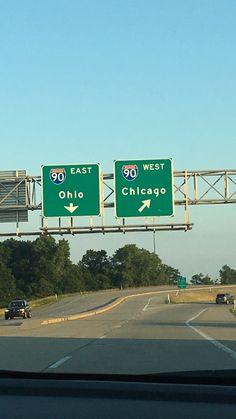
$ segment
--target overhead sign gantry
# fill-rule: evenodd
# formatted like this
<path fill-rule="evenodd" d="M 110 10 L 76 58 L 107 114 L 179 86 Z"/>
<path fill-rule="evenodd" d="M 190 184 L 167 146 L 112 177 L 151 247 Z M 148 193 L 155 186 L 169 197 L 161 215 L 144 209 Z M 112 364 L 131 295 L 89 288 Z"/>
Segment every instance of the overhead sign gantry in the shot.
<path fill-rule="evenodd" d="M 173 172 L 173 189 L 174 201 L 169 189 L 165 186 L 163 178 L 154 186 L 148 181 L 142 186 L 141 182 L 135 186 L 135 182 L 140 181 L 140 173 L 137 177 L 137 168 L 141 174 L 140 164 L 145 163 L 144 170 L 154 177 L 156 182 L 158 178 L 155 174 L 164 169 L 164 160 L 146 160 L 127 160 L 115 163 L 116 173 L 100 174 L 100 165 L 95 165 L 96 176 L 93 177 L 93 165 L 81 164 L 44 166 L 41 175 L 33 176 L 26 175 L 26 171 L 4 171 L 0 173 L 0 222 L 6 225 L 1 226 L 0 237 L 27 236 L 35 236 L 43 234 L 76 234 L 122 232 L 157 231 L 187 231 L 192 229 L 193 224 L 189 222 L 189 208 L 194 205 L 201 206 L 219 204 L 236 204 L 236 169 L 208 170 L 199 170 L 193 171 L 185 170 Z M 180 221 L 181 212 L 176 210 L 176 216 L 168 223 L 155 216 L 161 214 L 158 207 L 151 213 L 152 204 L 158 203 L 158 197 L 164 198 L 167 193 L 170 197 L 170 202 L 174 203 L 175 207 L 184 207 L 184 222 Z M 42 211 L 41 225 L 29 230 L 20 228 L 20 222 L 28 220 L 28 212 Z M 110 210 L 116 207 L 117 222 L 107 222 Z M 85 220 L 78 223 L 79 215 L 89 216 L 89 221 Z M 126 217 L 138 217 L 139 221 L 128 222 Z M 100 200 L 102 209 L 100 219 L 93 220 L 93 215 L 100 215 Z M 16 229 L 7 228 L 7 223 L 16 223 Z M 76 184 L 66 183 L 66 179 L 77 179 Z M 84 175 L 84 186 L 78 182 Z M 166 188 L 166 193 L 159 193 L 162 187 Z M 116 176 L 116 192 L 114 185 L 114 176 Z M 171 206 L 168 215 L 172 215 L 172 204 Z M 127 203 L 131 198 L 130 207 L 127 208 Z M 143 201 L 150 201 L 150 207 Z M 102 184 L 102 194 L 100 194 L 100 184 Z M 89 186 L 90 179 L 94 180 Z M 141 223 L 140 216 L 144 218 Z M 154 217 L 151 221 L 149 216 Z"/>

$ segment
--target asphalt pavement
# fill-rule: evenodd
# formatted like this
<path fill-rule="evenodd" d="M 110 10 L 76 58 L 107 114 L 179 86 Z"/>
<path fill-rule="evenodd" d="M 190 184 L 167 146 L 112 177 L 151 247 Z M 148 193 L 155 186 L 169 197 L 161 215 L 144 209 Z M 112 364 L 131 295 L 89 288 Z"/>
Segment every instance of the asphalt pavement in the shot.
<path fill-rule="evenodd" d="M 112 310 L 86 319 L 66 321 L 56 324 L 41 325 L 43 318 L 60 314 L 62 305 L 65 314 L 75 314 L 75 308 L 79 306 L 82 311 L 102 306 L 112 301 L 116 296 L 111 293 L 97 293 L 90 298 L 81 296 L 64 301 L 60 307 L 56 303 L 50 307 L 35 311 L 32 319 L 0 320 L 0 369 L 8 369 L 30 371 L 101 373 L 150 373 L 191 370 L 236 368 L 236 318 L 230 311 L 229 306 L 219 305 L 212 303 L 166 304 L 167 294 L 149 294 L 130 298 Z"/>

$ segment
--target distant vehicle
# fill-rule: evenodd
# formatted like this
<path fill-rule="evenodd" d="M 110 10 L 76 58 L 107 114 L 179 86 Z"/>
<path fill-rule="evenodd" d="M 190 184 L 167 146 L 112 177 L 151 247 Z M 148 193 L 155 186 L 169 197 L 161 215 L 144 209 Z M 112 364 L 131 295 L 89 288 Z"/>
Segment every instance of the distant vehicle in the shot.
<path fill-rule="evenodd" d="M 12 319 L 15 317 L 30 318 L 31 318 L 32 315 L 31 308 L 27 301 L 25 300 L 12 300 L 8 306 L 5 310 L 5 320 Z"/>
<path fill-rule="evenodd" d="M 226 293 L 219 293 L 218 295 L 217 293 L 216 300 L 216 304 L 233 304 L 234 302 L 234 296 L 232 294 Z"/>

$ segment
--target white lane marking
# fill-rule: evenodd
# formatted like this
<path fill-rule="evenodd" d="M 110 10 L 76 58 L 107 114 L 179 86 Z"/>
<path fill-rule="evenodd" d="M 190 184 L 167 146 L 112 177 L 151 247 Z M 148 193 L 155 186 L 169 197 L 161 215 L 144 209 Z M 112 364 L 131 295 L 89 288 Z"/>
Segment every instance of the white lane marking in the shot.
<path fill-rule="evenodd" d="M 51 369 L 55 369 L 73 357 L 69 356 L 66 356 L 62 358 L 50 366 L 48 367 Z"/>
<path fill-rule="evenodd" d="M 199 313 L 188 320 L 186 322 L 187 325 L 189 325 L 189 323 L 197 318 L 206 311 L 207 311 L 207 308 L 206 308 L 201 311 Z"/>
<path fill-rule="evenodd" d="M 128 323 L 128 321 L 123 321 L 122 323 L 114 326 L 111 330 L 107 332 L 108 333 L 100 336 L 97 336 L 96 340 L 97 339 L 103 339 L 107 338 L 107 334 L 110 332 L 111 332 L 115 329 L 121 328 L 123 325 L 124 324 Z"/>
<path fill-rule="evenodd" d="M 236 352 L 224 345 L 222 343 L 208 335 L 198 329 L 189 323 L 194 320 L 202 314 L 207 310 L 207 308 L 203 310 L 195 316 L 186 321 L 185 324 L 197 333 L 202 337 L 211 343 L 219 349 L 225 352 L 229 355 L 234 359 L 236 359 Z"/>
<path fill-rule="evenodd" d="M 148 303 L 143 307 L 142 311 L 146 311 L 150 303 L 151 299 L 152 298 L 149 298 Z"/>

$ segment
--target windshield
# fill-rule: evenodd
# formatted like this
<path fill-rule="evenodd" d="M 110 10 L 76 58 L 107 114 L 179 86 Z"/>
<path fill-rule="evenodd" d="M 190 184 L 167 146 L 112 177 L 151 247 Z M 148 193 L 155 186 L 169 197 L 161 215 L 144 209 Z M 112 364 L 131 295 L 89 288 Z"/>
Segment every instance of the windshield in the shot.
<path fill-rule="evenodd" d="M 24 301 L 12 301 L 9 305 L 9 307 L 24 307 L 25 304 Z"/>
<path fill-rule="evenodd" d="M 236 265 L 235 261 L 236 147 L 235 101 L 236 93 L 235 63 L 236 1 L 151 0 L 49 1 L 12 0 L 0 4 L 1 77 L 0 82 L 1 159 L 0 174 L 0 370 L 104 374 L 150 374 L 177 371 L 231 370 L 236 368 Z"/>

